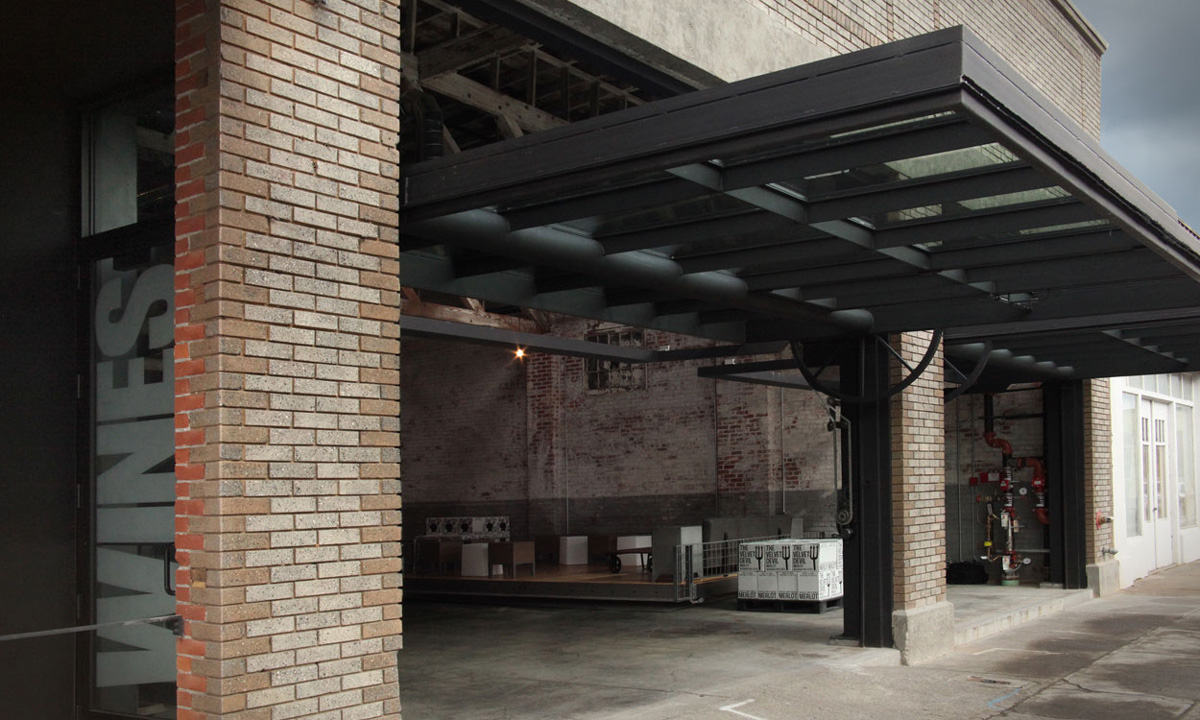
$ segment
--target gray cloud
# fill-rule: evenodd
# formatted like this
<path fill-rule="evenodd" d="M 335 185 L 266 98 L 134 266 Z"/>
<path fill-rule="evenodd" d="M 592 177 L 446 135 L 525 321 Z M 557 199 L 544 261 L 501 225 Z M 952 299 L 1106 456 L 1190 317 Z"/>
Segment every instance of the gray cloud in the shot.
<path fill-rule="evenodd" d="M 1200 227 L 1200 53 L 1195 44 L 1195 29 L 1200 26 L 1200 3 L 1195 0 L 1073 0 L 1076 6 L 1110 44 L 1102 63 L 1102 121 L 1101 142 L 1104 148 L 1179 212 L 1180 216 L 1194 227 Z"/>

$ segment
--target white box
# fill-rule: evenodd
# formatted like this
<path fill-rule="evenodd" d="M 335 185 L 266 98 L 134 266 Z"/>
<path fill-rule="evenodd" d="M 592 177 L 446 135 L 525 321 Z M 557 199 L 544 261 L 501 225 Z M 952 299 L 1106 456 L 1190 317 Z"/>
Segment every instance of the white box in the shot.
<path fill-rule="evenodd" d="M 787 576 L 788 593 L 794 590 L 797 600 L 820 601 L 834 599 L 842 596 L 844 592 L 844 577 L 842 553 L 842 541 L 838 539 L 816 540 L 791 540 L 792 569 Z"/>
<path fill-rule="evenodd" d="M 588 540 L 587 536 L 564 536 L 560 537 L 559 560 L 559 565 L 588 565 Z"/>
<path fill-rule="evenodd" d="M 739 558 L 738 583 L 738 599 L 758 599 L 758 579 L 765 571 L 765 549 L 762 543 L 741 543 L 738 547 Z"/>
<path fill-rule="evenodd" d="M 487 577 L 489 573 L 488 561 L 489 553 L 489 543 L 467 543 L 462 546 L 462 555 L 461 572 L 462 576 Z"/>
<path fill-rule="evenodd" d="M 703 526 L 666 526 L 654 528 L 652 539 L 652 569 L 654 577 L 659 580 L 676 578 L 681 579 L 687 568 L 676 568 L 676 547 L 682 545 L 690 546 L 692 574 L 699 575 L 703 570 Z"/>

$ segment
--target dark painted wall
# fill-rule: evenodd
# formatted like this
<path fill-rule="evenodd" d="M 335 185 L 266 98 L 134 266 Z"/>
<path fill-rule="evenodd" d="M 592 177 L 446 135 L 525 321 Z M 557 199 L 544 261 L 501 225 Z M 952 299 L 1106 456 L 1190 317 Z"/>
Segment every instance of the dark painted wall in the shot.
<path fill-rule="evenodd" d="M 74 253 L 78 132 L 68 111 L 50 102 L 8 101 L 0 118 L 0 277 L 0 635 L 71 626 L 75 620 L 75 579 L 76 289 Z M 0 716 L 56 720 L 71 717 L 74 689 L 74 637 L 0 642 Z"/>

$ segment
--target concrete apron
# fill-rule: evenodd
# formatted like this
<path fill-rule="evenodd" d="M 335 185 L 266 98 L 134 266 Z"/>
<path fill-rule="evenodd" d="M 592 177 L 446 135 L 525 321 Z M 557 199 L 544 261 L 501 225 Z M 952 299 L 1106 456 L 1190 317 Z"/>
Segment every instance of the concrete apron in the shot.
<path fill-rule="evenodd" d="M 918 608 L 898 610 L 893 613 L 893 626 L 896 648 L 900 651 L 902 663 L 907 665 L 921 663 L 943 655 L 957 646 L 1004 632 L 1020 625 L 1061 612 L 1066 609 L 1092 599 L 1094 593 L 1089 589 L 1067 590 L 1026 586 L 1004 587 L 993 585 L 961 585 L 947 587 L 947 600 Z"/>
<path fill-rule="evenodd" d="M 954 646 L 978 640 L 1062 611 L 1093 599 L 1093 592 L 1089 589 L 1069 590 L 1023 586 L 1009 587 L 984 585 L 980 586 L 952 586 L 948 588 L 947 599 L 954 609 Z"/>

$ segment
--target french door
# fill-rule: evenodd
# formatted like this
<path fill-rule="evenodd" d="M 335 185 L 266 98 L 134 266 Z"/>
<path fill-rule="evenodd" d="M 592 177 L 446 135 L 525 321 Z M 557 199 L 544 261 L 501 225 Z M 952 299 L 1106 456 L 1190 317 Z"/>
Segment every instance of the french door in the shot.
<path fill-rule="evenodd" d="M 1153 547 L 1153 564 L 1156 569 L 1175 563 L 1173 524 L 1175 520 L 1171 511 L 1176 496 L 1172 491 L 1176 483 L 1171 442 L 1173 435 L 1170 431 L 1170 404 L 1143 398 L 1140 412 L 1142 520 L 1145 535 Z"/>

